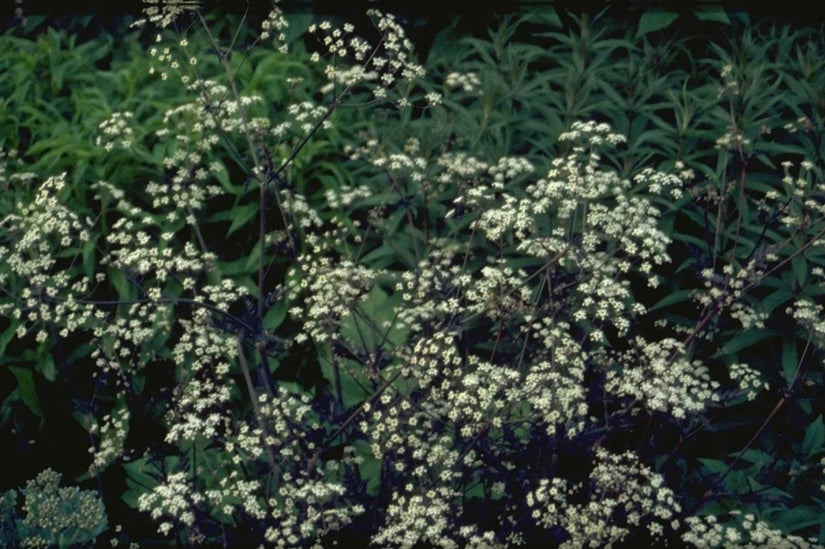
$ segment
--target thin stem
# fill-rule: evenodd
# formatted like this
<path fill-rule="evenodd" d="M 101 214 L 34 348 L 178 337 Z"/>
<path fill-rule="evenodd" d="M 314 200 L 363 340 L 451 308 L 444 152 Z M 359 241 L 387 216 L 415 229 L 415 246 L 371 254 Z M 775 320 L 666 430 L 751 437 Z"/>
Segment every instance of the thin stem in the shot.
<path fill-rule="evenodd" d="M 239 336 L 236 341 L 239 362 L 246 385 L 252 407 L 259 427 L 264 435 L 267 433 L 268 429 L 265 421 L 261 414 L 258 398 L 252 381 L 250 371 L 244 353 L 242 340 Z M 267 453 L 271 468 L 275 470 L 275 458 L 272 449 L 266 444 Z"/>

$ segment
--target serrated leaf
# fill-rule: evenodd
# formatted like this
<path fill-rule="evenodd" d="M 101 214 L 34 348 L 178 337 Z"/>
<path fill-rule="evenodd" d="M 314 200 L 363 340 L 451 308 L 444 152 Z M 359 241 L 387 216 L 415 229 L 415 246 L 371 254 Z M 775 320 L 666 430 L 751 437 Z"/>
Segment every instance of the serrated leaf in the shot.
<path fill-rule="evenodd" d="M 648 11 L 641 16 L 637 29 L 636 37 L 638 38 L 646 35 L 652 32 L 660 31 L 666 28 L 674 22 L 678 17 L 678 13 L 667 11 Z"/>
<path fill-rule="evenodd" d="M 148 458 L 141 458 L 131 462 L 121 463 L 126 475 L 126 484 L 127 488 L 121 496 L 122 500 L 128 505 L 133 508 L 138 508 L 138 498 L 142 495 L 149 492 L 158 485 L 158 481 L 152 473 L 158 471 L 158 467 L 148 463 Z M 163 460 L 167 466 L 167 470 L 174 470 L 174 466 L 178 464 L 179 458 L 176 456 L 168 456 Z"/>

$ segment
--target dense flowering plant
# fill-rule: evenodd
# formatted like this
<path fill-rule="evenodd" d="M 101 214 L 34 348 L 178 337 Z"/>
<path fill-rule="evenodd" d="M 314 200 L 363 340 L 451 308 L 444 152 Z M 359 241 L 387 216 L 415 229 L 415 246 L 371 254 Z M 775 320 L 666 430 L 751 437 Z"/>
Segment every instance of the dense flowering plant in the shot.
<path fill-rule="evenodd" d="M 808 269 L 803 253 L 825 236 L 819 166 L 811 161 L 783 163 L 779 176 L 767 169 L 749 188 L 748 163 L 761 142 L 743 122 L 745 74 L 725 63 L 712 94 L 725 131 L 703 137 L 722 171 L 715 174 L 702 156 L 644 148 L 629 124 L 570 116 L 555 135 L 541 128 L 534 152 L 454 134 L 455 121 L 476 112 L 488 125 L 498 90 L 483 47 L 436 78 L 427 77 L 402 26 L 390 15 L 370 10 L 371 30 L 333 21 L 311 23 L 304 34 L 276 4 L 255 35 L 237 30 L 226 47 L 220 30 L 190 2 L 146 3 L 151 77 L 179 91 L 161 114 L 115 109 L 98 124 L 95 146 L 135 171 L 115 170 L 76 197 L 69 173 L 52 174 L 3 218 L 1 311 L 13 322 L 8 332 L 46 353 L 88 364 L 93 373 L 88 405 L 75 415 L 91 440 L 88 478 L 122 470 L 127 482 L 124 499 L 155 522 L 157 533 L 188 545 L 328 546 L 341 541 L 384 547 L 608 546 L 618 543 L 806 546 L 816 543 L 769 526 L 771 517 L 809 533 L 808 518 L 791 519 L 758 499 L 763 491 L 788 499 L 765 473 L 765 456 L 753 444 L 800 387 L 822 386 L 821 372 L 811 372 L 810 356 L 825 343 L 821 292 L 801 290 L 822 283 L 824 262 Z M 729 409 L 755 410 L 784 382 L 782 397 L 735 456 L 705 455 L 695 439 Z M 789 477 L 822 479 L 825 431 L 821 417 L 805 426 Z M 774 337 L 765 326 L 791 321 L 791 344 L 779 342 L 780 367 L 764 364 L 746 351 Z M 526 72 L 526 53 L 494 36 L 497 60 Z M 83 495 L 93 521 L 82 526 L 95 537 L 106 527 L 99 501 Z M 749 494 L 764 517 L 725 498 L 725 489 Z M 551 72 L 547 92 L 563 80 L 575 98 L 586 86 Z M 139 425 L 152 421 L 162 433 L 137 446 Z M 797 283 L 796 293 L 764 294 L 786 283 Z M 675 225 L 702 225 L 700 238 Z M 630 45 L 653 47 L 643 32 Z M 580 45 L 590 45 L 584 20 Z M 561 46 L 577 38 L 554 34 Z M 16 369 L 22 387 L 32 376 Z"/>
<path fill-rule="evenodd" d="M 61 475 L 50 469 L 45 469 L 34 479 L 27 482 L 23 489 L 6 491 L 0 498 L 0 547 L 56 547 L 63 548 L 88 546 L 107 528 L 107 518 L 103 504 L 94 491 L 88 490 L 81 491 L 78 487 L 60 487 Z M 22 505 L 18 506 L 18 495 L 22 496 Z"/>

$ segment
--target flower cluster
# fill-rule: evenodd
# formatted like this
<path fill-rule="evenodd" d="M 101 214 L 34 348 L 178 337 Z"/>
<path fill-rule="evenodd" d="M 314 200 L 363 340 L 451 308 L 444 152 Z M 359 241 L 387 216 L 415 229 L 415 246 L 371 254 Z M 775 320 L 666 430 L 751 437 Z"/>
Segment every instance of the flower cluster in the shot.
<path fill-rule="evenodd" d="M 166 441 L 171 444 L 187 441 L 208 440 L 219 437 L 230 421 L 227 406 L 231 399 L 232 385 L 228 380 L 232 360 L 238 351 L 234 337 L 214 327 L 209 311 L 197 309 L 190 320 L 178 320 L 184 331 L 172 351 L 172 357 L 180 372 L 180 380 L 174 395 L 174 406 L 168 413 L 170 427 L 166 435 Z"/>
<path fill-rule="evenodd" d="M 352 314 L 360 301 L 372 287 L 376 275 L 368 269 L 345 260 L 339 264 L 335 265 L 329 257 L 318 257 L 310 261 L 304 258 L 298 261 L 311 265 L 300 283 L 300 290 L 307 290 L 306 304 L 304 308 L 296 306 L 290 310 L 290 314 L 303 322 L 303 336 L 298 338 L 299 342 L 309 336 L 316 342 L 334 341 L 338 339 L 340 326 L 343 319 Z"/>
<path fill-rule="evenodd" d="M 596 462 L 587 485 L 570 485 L 561 478 L 543 479 L 536 489 L 528 494 L 527 503 L 533 510 L 531 517 L 547 529 L 558 526 L 564 529 L 567 539 L 559 546 L 563 548 L 604 547 L 622 541 L 634 529 L 645 528 L 654 539 L 660 539 L 679 527 L 678 517 L 681 510 L 672 491 L 664 485 L 663 477 L 643 465 L 633 453 L 613 454 L 602 448 L 597 448 L 595 458 Z M 586 503 L 576 503 L 577 496 L 583 492 L 589 493 Z"/>
<path fill-rule="evenodd" d="M 795 303 L 786 309 L 786 313 L 790 315 L 804 328 L 810 333 L 811 338 L 817 345 L 821 347 L 825 346 L 825 308 L 821 305 L 809 300 L 803 300 Z"/>
<path fill-rule="evenodd" d="M 450 89 L 459 88 L 465 93 L 471 94 L 480 91 L 481 82 L 477 74 L 472 72 L 463 73 L 455 72 L 450 72 L 445 78 L 445 86 Z"/>
<path fill-rule="evenodd" d="M 747 400 L 754 400 L 759 392 L 765 391 L 769 389 L 769 385 L 763 378 L 759 371 L 745 364 L 739 363 L 734 363 L 729 368 L 729 373 L 731 380 L 735 382 L 739 390 L 745 394 Z"/>
<path fill-rule="evenodd" d="M 226 86 L 209 79 L 198 79 L 188 87 L 197 98 L 164 112 L 163 128 L 157 131 L 157 136 L 164 142 L 166 153 L 163 163 L 169 174 L 165 182 L 149 182 L 146 190 L 153 199 L 153 208 L 172 207 L 178 211 L 187 211 L 191 221 L 192 212 L 201 209 L 207 200 L 225 192 L 219 185 L 209 183 L 221 169 L 220 162 L 206 163 L 221 140 L 221 135 L 260 135 L 269 129 L 270 121 L 266 117 L 252 116 L 253 109 L 262 103 L 262 98 L 254 95 L 250 96 L 234 97 Z M 181 128 L 170 135 L 170 128 Z M 262 173 L 261 167 L 255 166 L 256 170 Z"/>
<path fill-rule="evenodd" d="M 277 4 L 276 0 L 275 4 L 265 20 L 261 23 L 261 29 L 260 40 L 268 40 L 273 33 L 277 33 L 276 39 L 280 43 L 279 50 L 282 53 L 287 53 L 288 49 L 285 32 L 289 24 L 282 10 Z"/>
<path fill-rule="evenodd" d="M 642 401 L 650 410 L 668 412 L 677 418 L 684 418 L 687 414 L 703 411 L 707 402 L 719 400 L 718 388 L 719 384 L 710 378 L 706 367 L 697 361 L 690 361 L 685 355 L 684 345 L 670 337 L 653 343 L 637 336 L 632 342 L 632 349 L 616 357 L 618 364 L 607 372 L 605 389 L 619 396 L 627 396 Z"/>
<path fill-rule="evenodd" d="M 108 152 L 116 148 L 122 148 L 129 149 L 133 143 L 134 137 L 134 132 L 130 125 L 135 113 L 128 111 L 114 113 L 99 125 L 100 133 L 95 142 L 96 146 L 102 146 L 104 150 Z"/>
<path fill-rule="evenodd" d="M 427 324 L 454 317 L 460 312 L 460 297 L 466 290 L 469 281 L 467 276 L 462 273 L 460 248 L 453 243 L 445 241 L 433 241 L 433 248 L 428 257 L 422 258 L 415 271 L 405 271 L 400 274 L 400 279 L 396 284 L 396 291 L 400 293 L 405 304 L 398 314 L 399 321 L 406 326 L 419 329 Z"/>
<path fill-rule="evenodd" d="M 529 328 L 530 335 L 540 343 L 540 349 L 536 354 L 535 361 L 526 372 L 521 387 L 522 400 L 529 403 L 538 416 L 538 424 L 542 425 L 549 436 L 556 435 L 560 425 L 563 434 L 571 438 L 584 430 L 588 411 L 586 396 L 585 374 L 587 365 L 587 355 L 580 345 L 570 336 L 570 325 L 563 321 L 556 321 L 549 317 L 544 317 L 533 322 Z"/>
<path fill-rule="evenodd" d="M 334 93 L 337 101 L 343 93 L 360 85 L 369 85 L 372 96 L 377 99 L 386 98 L 389 91 L 400 82 L 411 82 L 421 78 L 424 73 L 423 68 L 413 60 L 413 51 L 412 42 L 407 38 L 403 29 L 393 17 L 371 9 L 368 14 L 372 18 L 381 40 L 374 46 L 364 39 L 355 35 L 355 26 L 346 23 L 341 27 L 335 27 L 328 21 L 311 25 L 308 30 L 310 34 L 317 34 L 328 56 L 349 61 L 351 65 L 340 68 L 337 63 L 329 62 L 324 69 L 329 83 L 320 90 L 325 94 Z M 313 59 L 320 62 L 321 55 L 316 52 Z M 399 99 L 402 104 L 408 101 L 405 95 Z"/>
<path fill-rule="evenodd" d="M 45 469 L 34 479 L 26 483 L 26 487 L 20 490 L 24 497 L 22 510 L 25 515 L 17 526 L 17 534 L 22 547 L 53 547 L 59 545 L 82 545 L 93 542 L 106 528 L 108 519 L 102 502 L 94 491 L 82 491 L 77 487 L 59 487 L 62 475 L 51 469 Z M 5 529 L 12 525 L 3 525 Z"/>
<path fill-rule="evenodd" d="M 501 245 L 515 238 L 517 252 L 541 258 L 554 258 L 565 270 L 579 274 L 580 294 L 586 296 L 573 316 L 579 321 L 589 320 L 597 325 L 612 323 L 623 333 L 628 329 L 628 317 L 643 311 L 639 303 L 634 303 L 624 276 L 634 268 L 648 278 L 648 284 L 654 287 L 659 284 L 652 267 L 670 261 L 667 252 L 668 238 L 658 227 L 660 212 L 649 199 L 631 193 L 631 182 L 621 178 L 614 172 L 601 169 L 596 149 L 621 142 L 623 137 L 612 133 L 605 124 L 577 123 L 559 139 L 573 144 L 571 154 L 555 160 L 546 177 L 526 186 L 526 196 L 508 192 L 500 193 L 505 184 L 498 179 L 490 187 L 473 190 L 462 202 L 486 206 L 471 226 L 485 234 L 489 241 Z M 680 196 L 682 181 L 679 177 L 645 169 L 634 178 L 635 187 L 657 195 Z M 515 176 L 529 171 L 529 165 L 511 167 L 505 174 Z"/>
<path fill-rule="evenodd" d="M 215 543 L 217 532 L 279 547 L 335 544 L 343 532 L 365 535 L 374 546 L 503 547 L 551 537 L 563 547 L 602 547 L 639 537 L 709 546 L 807 543 L 775 533 L 753 516 L 737 514 L 724 527 L 710 517 L 682 520 L 675 494 L 651 465 L 680 468 L 682 458 L 662 460 L 661 444 L 725 394 L 718 390 L 727 373 L 736 405 L 768 388 L 748 354 L 712 378 L 695 339 L 705 320 L 683 341 L 645 329 L 648 311 L 638 294 L 658 287 L 671 251 L 694 241 L 672 243 L 662 221 L 695 173 L 677 161 L 672 173 L 623 163 L 625 137 L 601 122 L 576 122 L 560 136 L 555 158 L 512 156 L 507 142 L 497 158 L 463 151 L 462 121 L 451 110 L 438 92 L 455 93 L 468 103 L 489 91 L 494 72 L 466 72 L 457 65 L 434 87 L 413 85 L 424 73 L 398 20 L 372 10 L 373 37 L 352 25 L 323 22 L 310 26 L 309 55 L 317 65 L 286 81 L 283 106 L 250 91 L 245 71 L 261 58 L 231 51 L 239 44 L 274 46 L 277 64 L 287 51 L 287 18 L 276 4 L 256 35 L 244 35 L 227 50 L 205 33 L 222 72 L 216 76 L 183 35 L 167 45 L 164 31 L 149 49 L 156 70 L 187 96 L 163 112 L 161 127 L 144 142 L 138 114 L 120 110 L 101 123 L 95 145 L 124 159 L 157 160 L 134 190 L 122 181 L 94 183 L 105 242 L 90 241 L 90 224 L 60 202 L 67 176 L 53 177 L 2 221 L 0 285 L 18 301 L 0 306 L 21 338 L 36 328 L 35 341 L 82 332 L 94 369 L 94 389 L 114 388 L 104 404 L 96 392 L 82 420 L 91 435 L 92 475 L 133 454 L 125 450 L 130 424 L 146 411 L 128 407 L 132 402 L 161 401 L 164 433 L 126 471 L 146 483 L 136 505 L 157 522 L 160 534 L 179 533 L 184 543 Z M 763 327 L 769 318 L 748 293 L 779 264 L 776 230 L 751 241 L 739 211 L 736 231 L 722 231 L 735 181 L 709 191 L 704 206 L 717 209 L 715 255 L 701 274 L 704 290 L 695 297 L 708 324 L 722 310 L 746 329 Z M 757 184 L 761 210 L 793 236 L 809 230 L 825 213 L 825 189 L 814 163 L 784 164 L 783 190 Z M 78 528 L 99 529 L 101 511 L 89 497 L 57 490 L 53 473 L 44 472 L 26 493 L 31 529 L 75 527 L 53 510 L 67 499 L 79 500 Z M 309 138 L 339 122 L 339 106 L 379 105 L 390 121 L 388 102 L 404 108 L 398 125 L 357 122 L 363 147 L 340 147 L 350 162 L 332 177 L 322 177 L 342 142 L 354 137 L 344 125 L 316 150 Z M 785 310 L 818 346 L 825 347 L 824 309 L 818 302 L 802 297 Z M 164 28 L 198 3 L 150 1 L 148 20 Z M 743 152 L 749 137 L 733 122 L 716 147 Z M 639 437 L 631 428 L 667 414 L 666 433 Z M 722 95 L 737 102 L 744 87 L 726 66 Z M 146 377 L 163 370 L 167 386 L 150 396 Z M 320 171 L 296 174 L 300 152 Z M 222 195 L 233 195 L 235 210 L 214 212 Z M 408 131 L 417 135 L 397 144 L 385 138 Z M 684 429 L 672 455 L 695 432 Z M 314 72 L 323 85 L 306 90 Z M 268 66 L 250 69 L 254 81 Z M 633 444 L 637 452 L 610 451 Z"/>
<path fill-rule="evenodd" d="M 44 182 L 37 191 L 34 200 L 28 204 L 18 204 L 17 213 L 9 214 L 2 222 L 7 242 L 0 244 L 0 261 L 5 267 L 0 276 L 0 285 L 11 284 L 13 278 L 25 281 L 25 287 L 10 287 L 11 293 L 19 293 L 19 299 L 0 305 L 0 312 L 18 321 L 17 336 L 22 338 L 37 325 L 36 341 L 43 341 L 48 337 L 47 326 L 57 326 L 61 336 L 88 326 L 92 321 L 92 310 L 82 302 L 88 287 L 85 281 L 73 281 L 72 260 L 80 251 L 80 243 L 89 240 L 88 228 L 93 222 L 89 219 L 83 220 L 60 201 L 58 196 L 66 183 L 66 175 L 62 174 Z"/>
<path fill-rule="evenodd" d="M 37 180 L 37 174 L 27 170 L 17 153 L 13 150 L 8 151 L 4 150 L 0 150 L 0 187 L 6 195 L 11 195 L 11 191 L 17 187 L 26 187 Z"/>
<path fill-rule="evenodd" d="M 191 528 L 195 527 L 195 516 L 194 509 L 203 501 L 204 497 L 200 492 L 192 489 L 191 482 L 185 472 L 175 472 L 167 476 L 164 484 L 160 484 L 151 491 L 142 493 L 138 500 L 138 508 L 142 511 L 149 512 L 152 518 L 159 521 L 159 530 L 162 534 L 167 535 L 171 532 L 174 526 L 173 522 L 166 520 L 160 521 L 163 516 L 172 517 L 184 525 Z"/>
<path fill-rule="evenodd" d="M 310 101 L 302 101 L 304 102 L 292 103 L 287 108 L 287 116 L 285 120 L 278 124 L 271 130 L 274 137 L 281 139 L 288 135 L 290 131 L 297 131 L 299 136 L 303 137 L 310 134 L 315 128 L 327 129 L 331 127 L 331 123 L 327 118 L 329 111 L 329 107 L 316 105 Z"/>
<path fill-rule="evenodd" d="M 89 430 L 94 434 L 100 435 L 97 447 L 90 447 L 90 451 L 93 455 L 93 460 L 89 468 L 90 474 L 96 474 L 105 469 L 123 454 L 125 442 L 129 427 L 130 413 L 128 407 L 122 406 L 105 415 L 102 419 L 102 425 L 93 424 Z M 120 393 L 119 399 L 123 399 L 124 395 Z"/>
<path fill-rule="evenodd" d="M 185 243 L 182 250 L 175 250 L 174 245 L 174 235 L 170 233 L 162 233 L 158 239 L 150 236 L 151 218 L 132 219 L 128 217 L 122 217 L 112 225 L 115 232 L 108 238 L 113 248 L 107 256 L 100 261 L 104 265 L 111 265 L 127 273 L 135 284 L 150 277 L 161 285 L 171 278 L 178 278 L 184 282 L 184 286 L 191 286 L 184 281 L 190 280 L 207 269 L 215 259 L 214 254 L 201 252 L 190 242 Z M 161 296 L 161 288 L 156 286 L 146 291 L 149 299 L 158 300 Z"/>
<path fill-rule="evenodd" d="M 467 311 L 471 313 L 483 314 L 493 321 L 516 318 L 531 309 L 531 301 L 532 293 L 528 285 L 522 282 L 528 277 L 524 271 L 515 272 L 505 265 L 488 265 L 481 268 L 480 277 L 466 291 Z"/>
<path fill-rule="evenodd" d="M 762 280 L 766 272 L 767 261 L 775 261 L 776 257 L 767 253 L 764 257 L 751 259 L 744 266 L 738 269 L 731 264 L 722 265 L 721 274 L 710 268 L 703 269 L 700 274 L 704 281 L 705 291 L 695 291 L 692 298 L 703 307 L 706 315 L 708 311 L 727 311 L 730 317 L 740 323 L 744 329 L 762 328 L 767 319 L 767 315 L 760 300 L 749 299 L 747 293 Z M 710 338 L 714 335 L 712 330 L 704 333 L 704 337 Z"/>
<path fill-rule="evenodd" d="M 338 531 L 351 522 L 353 518 L 363 513 L 365 509 L 360 505 L 336 505 L 345 493 L 344 487 L 340 484 L 328 481 L 321 475 L 311 475 L 299 472 L 294 479 L 291 475 L 284 475 L 282 484 L 277 488 L 277 496 L 270 502 L 272 506 L 271 516 L 272 520 L 265 533 L 265 540 L 274 547 L 296 547 L 312 541 L 319 545 L 325 534 Z"/>
<path fill-rule="evenodd" d="M 145 18 L 135 21 L 132 25 L 138 27 L 146 25 L 148 22 L 160 28 L 165 28 L 171 25 L 176 19 L 185 14 L 189 14 L 200 9 L 201 4 L 199 0 L 142 0 L 146 5 L 143 10 Z"/>
<path fill-rule="evenodd" d="M 743 513 L 739 511 L 730 511 L 732 520 L 720 521 L 718 517 L 712 515 L 687 517 L 683 521 L 688 528 L 682 535 L 682 539 L 686 542 L 701 548 L 733 548 L 756 549 L 766 547 L 771 547 L 792 549 L 813 549 L 819 547 L 815 540 L 807 540 L 798 536 L 786 535 L 780 531 L 771 527 L 751 513 Z"/>
<path fill-rule="evenodd" d="M 387 510 L 387 520 L 372 540 L 379 545 L 389 547 L 412 547 L 419 544 L 446 549 L 456 549 L 463 546 L 452 537 L 451 519 L 455 513 L 452 503 L 459 494 L 445 486 L 440 486 L 426 490 L 419 488 L 412 484 L 407 484 L 404 489 L 394 492 Z"/>

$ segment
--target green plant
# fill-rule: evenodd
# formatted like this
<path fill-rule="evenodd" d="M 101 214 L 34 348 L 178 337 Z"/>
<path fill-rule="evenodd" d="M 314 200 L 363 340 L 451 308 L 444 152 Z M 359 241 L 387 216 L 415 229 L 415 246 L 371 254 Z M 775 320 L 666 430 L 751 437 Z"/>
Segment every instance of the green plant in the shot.
<path fill-rule="evenodd" d="M 20 489 L 4 492 L 0 501 L 0 544 L 4 547 L 48 547 L 69 548 L 90 547 L 107 527 L 107 516 L 101 501 L 94 491 L 82 491 L 77 487 L 60 487 L 61 475 L 50 469 L 46 469 Z M 17 508 L 18 493 L 23 497 L 22 511 Z"/>
<path fill-rule="evenodd" d="M 75 387 L 73 415 L 92 441 L 88 477 L 118 476 L 127 486 L 121 497 L 181 544 L 364 545 L 414 547 L 688 543 L 702 547 L 737 543 L 807 545 L 825 542 L 820 529 L 823 440 L 821 397 L 823 204 L 820 106 L 809 84 L 821 44 L 810 34 L 738 25 L 712 12 L 732 41 L 697 41 L 686 20 L 666 15 L 644 16 L 631 27 L 612 23 L 608 11 L 591 15 L 548 14 L 506 18 L 486 37 L 456 38 L 453 26 L 432 43 L 426 79 L 398 22 L 376 11 L 363 28 L 343 21 L 313 22 L 274 9 L 256 32 L 206 17 L 186 3 L 149 6 L 148 62 L 134 63 L 158 79 L 147 88 L 128 69 L 118 90 L 127 98 L 84 134 L 95 160 L 80 174 L 35 176 L 45 182 L 8 206 L 1 248 L 5 346 L 17 390 L 8 398 L 40 416 L 36 387 L 70 374 L 93 372 Z M 778 430 L 777 421 L 803 428 Z"/>

